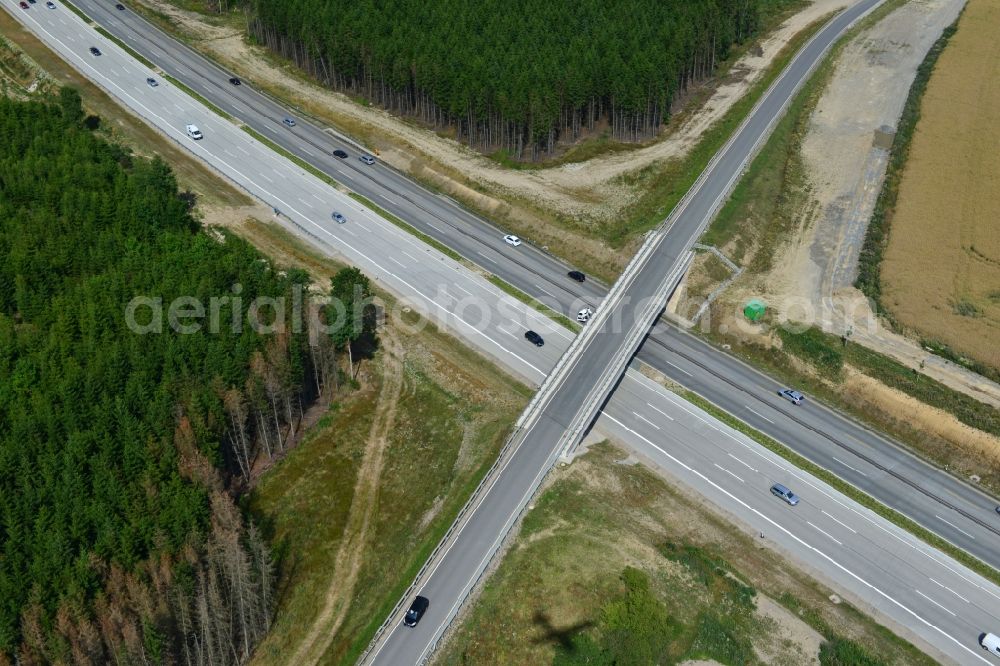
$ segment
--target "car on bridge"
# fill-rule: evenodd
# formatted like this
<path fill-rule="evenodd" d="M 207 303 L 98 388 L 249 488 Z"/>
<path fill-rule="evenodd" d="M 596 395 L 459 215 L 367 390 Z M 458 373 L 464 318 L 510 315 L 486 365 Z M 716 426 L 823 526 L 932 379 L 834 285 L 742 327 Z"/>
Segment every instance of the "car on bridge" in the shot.
<path fill-rule="evenodd" d="M 335 211 L 332 215 L 333 220 L 339 224 L 343 224 L 347 221 L 345 217 L 340 213 Z"/>
<path fill-rule="evenodd" d="M 99 56 L 101 55 L 101 51 L 96 47 L 90 47 L 89 50 L 90 53 L 95 56 Z"/>
<path fill-rule="evenodd" d="M 429 599 L 420 595 L 416 596 L 409 609 L 405 615 L 403 620 L 403 624 L 409 627 L 415 627 L 429 606 Z"/>
<path fill-rule="evenodd" d="M 576 316 L 576 320 L 580 323 L 586 323 L 592 317 L 594 313 L 593 309 L 588 307 L 580 310 Z"/>
<path fill-rule="evenodd" d="M 146 82 L 149 87 L 158 87 L 158 83 L 155 78 L 150 77 L 146 77 Z"/>
<path fill-rule="evenodd" d="M 505 235 L 504 238 L 505 243 L 514 247 L 518 247 L 522 242 L 518 236 L 512 235 Z"/>
<path fill-rule="evenodd" d="M 577 270 L 572 270 L 567 273 L 567 276 L 571 279 L 579 283 L 583 283 L 586 279 L 585 273 Z"/>
<path fill-rule="evenodd" d="M 237 86 L 241 85 L 241 80 L 237 77 L 230 77 L 228 80 L 232 85 Z"/>
<path fill-rule="evenodd" d="M 333 155 L 341 159 L 346 159 L 348 156 L 347 152 L 341 149 L 337 149 L 333 151 Z"/>
<path fill-rule="evenodd" d="M 185 128 L 187 135 L 191 138 L 195 140 L 199 140 L 203 138 L 203 134 L 197 126 L 192 124 L 188 124 Z"/>
<path fill-rule="evenodd" d="M 979 641 L 980 645 L 988 652 L 995 655 L 1000 656 L 1000 637 L 992 633 L 985 633 L 980 636 Z"/>
<path fill-rule="evenodd" d="M 296 124 L 295 120 L 290 117 L 285 117 L 282 121 L 286 126 L 290 127 L 294 127 Z"/>
<path fill-rule="evenodd" d="M 360 160 L 367 165 L 372 165 L 375 163 L 375 159 L 372 155 L 368 154 L 363 154 L 359 156 Z"/>
<path fill-rule="evenodd" d="M 537 347 L 540 347 L 544 345 L 544 341 L 541 335 L 536 332 L 532 330 L 528 330 L 525 334 L 525 338 Z"/>

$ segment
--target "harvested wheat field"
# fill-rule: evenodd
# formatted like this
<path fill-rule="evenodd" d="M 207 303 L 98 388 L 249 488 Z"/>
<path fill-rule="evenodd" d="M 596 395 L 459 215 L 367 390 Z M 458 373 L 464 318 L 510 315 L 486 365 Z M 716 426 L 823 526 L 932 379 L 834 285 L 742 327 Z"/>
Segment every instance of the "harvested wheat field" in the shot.
<path fill-rule="evenodd" d="M 1000 368 L 1000 39 L 1000 4 L 993 0 L 970 0 L 950 41 L 940 57 L 926 88 L 891 224 L 889 242 L 881 272 L 884 303 L 901 324 L 995 368 Z"/>

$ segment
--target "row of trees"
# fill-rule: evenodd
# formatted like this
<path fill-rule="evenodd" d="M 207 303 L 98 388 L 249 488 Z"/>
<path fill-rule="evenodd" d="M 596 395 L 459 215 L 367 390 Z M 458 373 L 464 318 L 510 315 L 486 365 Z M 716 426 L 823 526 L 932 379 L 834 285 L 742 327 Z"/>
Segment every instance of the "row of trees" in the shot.
<path fill-rule="evenodd" d="M 372 350 L 377 343 L 371 316 L 358 326 L 318 332 L 293 325 L 290 307 L 283 333 L 266 334 L 246 325 L 183 335 L 166 326 L 161 333 L 137 334 L 128 323 L 127 304 L 137 295 L 160 297 L 165 304 L 182 295 L 202 302 L 226 294 L 219 320 L 245 322 L 254 298 L 293 299 L 305 295 L 305 310 L 322 307 L 308 296 L 309 279 L 303 271 L 279 271 L 238 237 L 202 233 L 166 164 L 138 158 L 88 132 L 77 92 L 63 88 L 57 102 L 20 102 L 0 98 L 0 662 L 243 664 L 268 627 L 273 607 L 272 563 L 264 538 L 238 512 L 232 499 L 262 458 L 279 454 L 297 429 L 304 406 L 337 381 L 337 352 L 355 345 Z M 371 294 L 361 273 L 352 272 L 343 281 L 354 293 Z"/>
<path fill-rule="evenodd" d="M 615 140 L 640 141 L 658 132 L 679 92 L 710 75 L 734 43 L 745 41 L 759 26 L 762 12 L 788 0 L 555 0 L 540 3 L 527 0 L 251 0 L 250 33 L 263 44 L 289 58 L 318 79 L 338 89 L 363 96 L 396 112 L 412 115 L 435 127 L 454 126 L 460 138 L 483 150 L 502 149 L 520 158 L 552 151 L 555 142 L 606 120 Z"/>

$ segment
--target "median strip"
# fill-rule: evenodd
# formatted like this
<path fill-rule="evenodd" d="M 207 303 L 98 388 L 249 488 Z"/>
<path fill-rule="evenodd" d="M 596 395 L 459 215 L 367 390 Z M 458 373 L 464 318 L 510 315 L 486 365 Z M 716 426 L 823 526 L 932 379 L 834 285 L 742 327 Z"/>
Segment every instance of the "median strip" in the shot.
<path fill-rule="evenodd" d="M 958 547 L 852 485 L 836 475 L 761 432 L 746 424 L 728 412 L 714 405 L 696 393 L 685 390 L 678 393 L 683 397 L 713 417 L 740 432 L 797 467 L 820 479 L 833 488 L 934 548 L 941 551 L 992 583 L 1000 585 L 1000 572 L 963 549 Z"/>

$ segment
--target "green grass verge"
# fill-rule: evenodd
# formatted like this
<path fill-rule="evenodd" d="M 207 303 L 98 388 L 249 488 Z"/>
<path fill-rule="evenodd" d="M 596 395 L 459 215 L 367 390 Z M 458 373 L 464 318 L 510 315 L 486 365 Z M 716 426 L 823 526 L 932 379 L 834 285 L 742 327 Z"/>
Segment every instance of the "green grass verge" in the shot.
<path fill-rule="evenodd" d="M 449 257 L 456 261 L 460 262 L 464 261 L 463 257 L 457 252 L 423 232 L 422 232 L 393 214 L 379 206 L 371 200 L 364 196 L 355 192 L 350 192 L 349 196 L 356 200 L 405 231 Z"/>
<path fill-rule="evenodd" d="M 281 155 L 295 164 L 334 188 L 339 188 L 340 184 L 330 176 L 311 164 L 300 158 L 282 147 L 247 125 L 241 124 L 240 128 L 245 132 L 275 152 Z"/>
<path fill-rule="evenodd" d="M 89 25 L 93 25 L 94 21 L 81 10 L 74 5 L 73 3 L 66 0 L 63 0 L 63 4 L 74 13 L 78 16 L 85 22 Z"/>
<path fill-rule="evenodd" d="M 846 339 L 811 327 L 793 332 L 779 328 L 775 331 L 782 342 L 781 349 L 736 341 L 716 333 L 708 337 L 717 343 L 729 343 L 734 354 L 760 368 L 778 381 L 799 387 L 879 431 L 886 432 L 932 463 L 961 475 L 978 474 L 982 487 L 995 492 L 1000 488 L 1000 469 L 992 465 L 985 465 L 973 454 L 963 452 L 947 442 L 914 430 L 891 414 L 874 408 L 865 400 L 842 388 L 847 366 L 928 406 L 950 414 L 963 424 L 1000 438 L 1000 411 L 989 405 L 932 378 L 922 372 Z M 815 371 L 803 370 L 802 363 Z M 798 359 L 801 363 L 791 363 L 791 357 Z"/>
<path fill-rule="evenodd" d="M 561 313 L 556 311 L 505 281 L 495 275 L 491 275 L 488 279 L 493 284 L 506 293 L 521 301 L 565 327 L 579 334 L 582 327 Z"/>
<path fill-rule="evenodd" d="M 190 88 L 185 84 L 173 77 L 167 74 L 163 74 L 164 78 L 178 88 L 211 110 L 217 115 L 229 121 L 234 121 L 234 117 L 215 105 L 195 91 Z"/>
<path fill-rule="evenodd" d="M 729 413 L 717 407 L 699 395 L 689 391 L 682 391 L 681 395 L 704 411 L 754 440 L 766 448 L 784 458 L 797 467 L 804 470 L 828 484 L 833 488 L 901 528 L 909 532 L 929 545 L 943 552 L 973 571 L 995 584 L 1000 585 L 1000 572 L 968 553 L 928 530 L 907 517 L 888 507 L 827 470 L 795 452 L 777 441 L 751 427 Z"/>
<path fill-rule="evenodd" d="M 154 70 L 156 69 L 155 65 L 120 39 L 102 27 L 96 26 L 96 31 L 117 45 L 125 51 L 132 57 L 137 60 L 150 69 Z"/>

